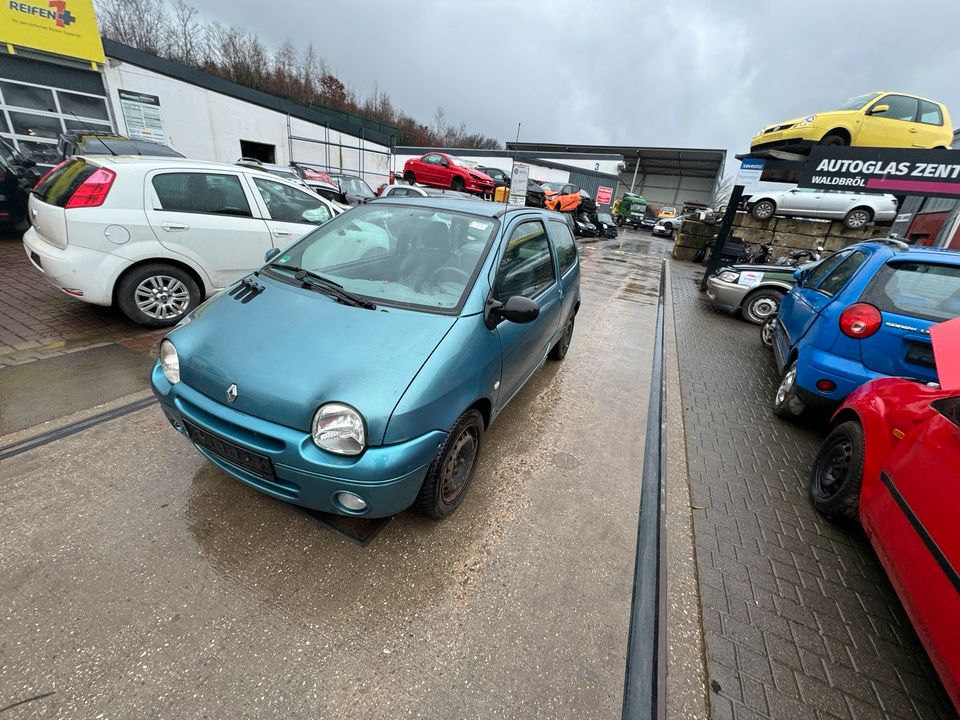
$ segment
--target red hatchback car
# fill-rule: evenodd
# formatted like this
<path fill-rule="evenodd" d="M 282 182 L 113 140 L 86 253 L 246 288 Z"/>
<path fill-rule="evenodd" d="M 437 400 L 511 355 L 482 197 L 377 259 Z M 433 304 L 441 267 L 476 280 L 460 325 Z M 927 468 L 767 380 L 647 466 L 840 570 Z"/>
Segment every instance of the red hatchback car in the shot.
<path fill-rule="evenodd" d="M 849 395 L 834 417 L 833 428 L 819 451 L 809 481 L 809 496 L 816 510 L 833 519 L 859 519 L 892 582 L 955 707 L 960 711 L 960 391 L 941 389 L 903 378 L 883 378 L 864 385 Z"/>
<path fill-rule="evenodd" d="M 419 184 L 463 192 L 469 192 L 483 195 L 492 194 L 495 184 L 489 176 L 475 169 L 471 163 L 446 153 L 432 152 L 419 157 L 407 160 L 404 166 L 403 179 L 410 184 Z"/>

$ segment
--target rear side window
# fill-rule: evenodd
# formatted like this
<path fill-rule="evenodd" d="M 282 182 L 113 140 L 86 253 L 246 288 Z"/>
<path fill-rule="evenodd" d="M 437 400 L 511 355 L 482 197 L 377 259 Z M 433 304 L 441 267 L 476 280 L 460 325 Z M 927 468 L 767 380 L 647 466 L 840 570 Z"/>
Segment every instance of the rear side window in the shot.
<path fill-rule="evenodd" d="M 920 121 L 927 124 L 943 126 L 943 117 L 939 106 L 928 101 L 920 100 Z"/>
<path fill-rule="evenodd" d="M 939 322 L 960 316 L 960 266 L 913 262 L 891 262 L 881 268 L 863 294 L 861 301 L 873 304 L 882 311 Z"/>
<path fill-rule="evenodd" d="M 160 210 L 196 213 L 222 214 L 235 216 L 248 217 L 252 215 L 238 176 L 213 173 L 164 173 L 154 176 L 152 183 L 160 203 Z"/>
<path fill-rule="evenodd" d="M 64 208 L 71 197 L 84 181 L 96 172 L 97 166 L 89 164 L 82 160 L 76 159 L 64 162 L 51 171 L 33 191 L 37 198 L 46 203 Z"/>
<path fill-rule="evenodd" d="M 839 253 L 820 262 L 807 276 L 803 283 L 803 287 L 808 288 L 816 288 L 820 283 L 847 255 L 843 253 Z"/>
<path fill-rule="evenodd" d="M 555 240 L 555 246 L 557 251 L 561 275 L 563 274 L 575 264 L 577 259 L 577 249 L 575 243 L 574 237 L 568 225 L 564 222 L 551 220 L 550 225 L 552 234 Z"/>
<path fill-rule="evenodd" d="M 831 297 L 840 292 L 850 279 L 863 264 L 867 257 L 865 253 L 857 251 L 847 256 L 825 279 L 816 289 L 820 292 Z"/>

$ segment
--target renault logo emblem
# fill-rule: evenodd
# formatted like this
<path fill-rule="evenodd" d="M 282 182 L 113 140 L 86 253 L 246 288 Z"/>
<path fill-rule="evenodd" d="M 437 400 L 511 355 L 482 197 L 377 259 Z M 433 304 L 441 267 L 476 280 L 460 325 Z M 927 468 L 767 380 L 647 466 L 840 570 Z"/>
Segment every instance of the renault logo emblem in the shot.
<path fill-rule="evenodd" d="M 226 396 L 228 403 L 232 404 L 236 399 L 238 395 L 238 388 L 236 384 L 231 384 L 226 391 Z"/>

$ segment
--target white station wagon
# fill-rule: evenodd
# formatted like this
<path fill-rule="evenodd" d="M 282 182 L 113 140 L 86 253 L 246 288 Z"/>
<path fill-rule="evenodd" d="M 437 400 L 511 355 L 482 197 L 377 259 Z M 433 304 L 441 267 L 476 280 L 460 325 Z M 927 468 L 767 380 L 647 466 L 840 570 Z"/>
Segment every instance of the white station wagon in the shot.
<path fill-rule="evenodd" d="M 272 248 L 283 248 L 342 210 L 302 186 L 251 168 L 179 158 L 135 156 L 78 157 L 66 160 L 41 179 L 28 201 L 31 226 L 22 239 L 29 259 L 52 284 L 73 297 L 96 305 L 116 306 L 134 322 L 158 328 L 176 323 L 208 296 L 263 264 L 265 252 Z"/>
<path fill-rule="evenodd" d="M 888 194 L 863 194 L 829 190 L 819 190 L 803 188 L 794 188 L 789 190 L 759 192 L 748 199 L 747 206 L 753 216 L 759 219 L 767 219 L 775 215 L 843 220 L 845 226 L 852 229 L 863 227 L 871 222 L 889 222 L 895 219 L 897 212 L 897 198 Z"/>

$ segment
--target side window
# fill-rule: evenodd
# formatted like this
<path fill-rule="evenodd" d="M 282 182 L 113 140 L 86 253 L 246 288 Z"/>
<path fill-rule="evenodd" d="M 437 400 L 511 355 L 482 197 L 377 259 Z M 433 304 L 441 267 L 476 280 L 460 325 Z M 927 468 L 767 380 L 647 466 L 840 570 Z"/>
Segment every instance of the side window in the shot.
<path fill-rule="evenodd" d="M 544 227 L 538 220 L 520 223 L 512 232 L 496 277 L 494 295 L 498 300 L 505 301 L 510 297 L 519 294 L 532 299 L 556 282 L 552 256 Z"/>
<path fill-rule="evenodd" d="M 258 177 L 254 177 L 253 181 L 265 202 L 271 219 L 283 222 L 321 224 L 330 219 L 331 215 L 326 205 L 319 200 L 304 192 L 285 184 Z"/>
<path fill-rule="evenodd" d="M 937 104 L 922 100 L 920 102 L 920 122 L 927 124 L 943 126 L 943 118 L 941 110 Z"/>
<path fill-rule="evenodd" d="M 847 253 L 838 253 L 825 259 L 808 274 L 803 283 L 803 288 L 816 288 L 825 277 L 841 262 L 847 257 Z"/>
<path fill-rule="evenodd" d="M 850 279 L 867 259 L 867 255 L 859 251 L 855 251 L 847 256 L 819 285 L 816 289 L 820 292 L 831 297 L 840 292 Z"/>
<path fill-rule="evenodd" d="M 223 214 L 250 218 L 252 214 L 238 176 L 213 173 L 163 173 L 154 176 L 152 183 L 160 203 L 160 210 L 199 213 Z"/>
<path fill-rule="evenodd" d="M 430 154 L 423 157 L 423 162 L 430 164 L 437 165 L 441 165 L 441 159 L 439 155 L 434 154 Z"/>
<path fill-rule="evenodd" d="M 565 274 L 576 262 L 577 258 L 577 250 L 573 234 L 566 223 L 554 220 L 550 220 L 550 225 L 551 233 L 554 237 L 561 275 Z"/>
<path fill-rule="evenodd" d="M 918 109 L 918 99 L 900 95 L 888 95 L 879 99 L 875 105 L 888 105 L 889 109 L 884 112 L 876 114 L 873 116 L 906 121 L 914 121 L 916 117 Z"/>

